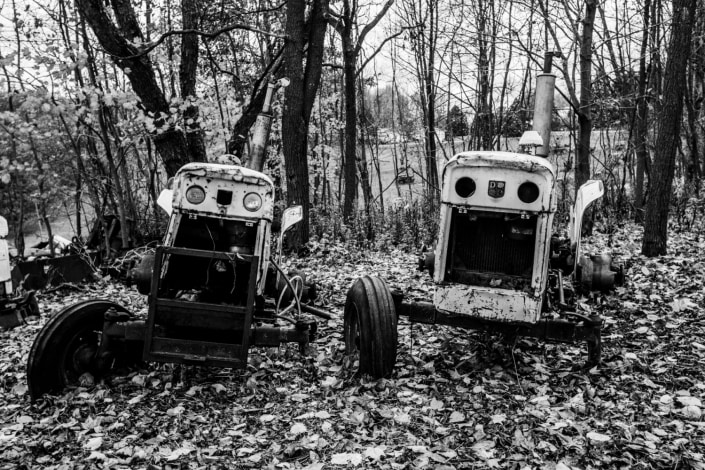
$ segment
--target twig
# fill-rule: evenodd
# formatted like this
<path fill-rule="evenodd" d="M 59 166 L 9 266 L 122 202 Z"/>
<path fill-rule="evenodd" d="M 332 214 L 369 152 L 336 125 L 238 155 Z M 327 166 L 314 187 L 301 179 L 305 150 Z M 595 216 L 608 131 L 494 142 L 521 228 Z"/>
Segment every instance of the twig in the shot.
<path fill-rule="evenodd" d="M 235 23 L 211 32 L 197 30 L 197 29 L 174 30 L 164 33 L 144 47 L 136 54 L 129 56 L 119 56 L 111 55 L 117 59 L 133 59 L 138 58 L 147 54 L 156 48 L 170 36 L 178 35 L 195 34 L 207 38 L 212 39 L 220 35 L 237 29 L 242 30 L 249 31 L 280 39 L 286 39 L 286 36 L 262 30 L 243 23 Z"/>

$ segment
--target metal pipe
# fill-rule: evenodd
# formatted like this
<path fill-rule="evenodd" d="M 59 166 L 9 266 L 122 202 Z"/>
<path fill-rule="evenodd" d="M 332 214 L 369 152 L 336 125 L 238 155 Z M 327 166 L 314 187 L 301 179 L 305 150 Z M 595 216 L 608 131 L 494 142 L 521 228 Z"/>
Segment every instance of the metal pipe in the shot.
<path fill-rule="evenodd" d="M 246 167 L 260 172 L 263 171 L 266 158 L 266 152 L 272 120 L 271 107 L 274 91 L 280 87 L 285 87 L 290 83 L 286 77 L 281 79 L 269 82 L 262 108 L 252 128 L 248 145 L 249 151 Z"/>
<path fill-rule="evenodd" d="M 543 145 L 536 149 L 536 155 L 547 158 L 549 154 L 550 148 L 551 125 L 554 100 L 555 79 L 555 75 L 548 73 L 542 73 L 537 78 L 535 96 L 535 103 L 532 129 L 540 134 L 542 139 Z"/>
<path fill-rule="evenodd" d="M 249 153 L 245 167 L 261 172 L 264 166 L 266 154 L 266 150 L 270 132 L 272 116 L 271 113 L 271 101 L 274 91 L 277 86 L 277 82 L 269 82 L 262 110 L 257 117 L 251 132 L 249 146 Z"/>
<path fill-rule="evenodd" d="M 283 343 L 295 342 L 298 343 L 308 343 L 310 338 L 310 329 L 287 328 L 265 325 L 255 326 L 250 329 L 250 343 L 254 346 L 269 346 L 276 347 Z"/>
<path fill-rule="evenodd" d="M 313 306 L 306 304 L 301 304 L 301 310 L 308 313 L 319 317 L 324 319 L 329 320 L 333 319 L 333 316 L 329 313 L 323 310 Z"/>

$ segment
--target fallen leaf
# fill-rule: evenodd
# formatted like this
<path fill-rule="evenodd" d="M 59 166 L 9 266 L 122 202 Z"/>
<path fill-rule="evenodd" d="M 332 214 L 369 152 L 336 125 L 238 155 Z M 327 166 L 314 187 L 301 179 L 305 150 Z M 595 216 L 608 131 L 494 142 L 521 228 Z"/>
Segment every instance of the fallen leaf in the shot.
<path fill-rule="evenodd" d="M 593 431 L 591 431 L 586 434 L 587 438 L 591 441 L 595 443 L 603 443 L 607 442 L 611 440 L 610 436 Z"/>
<path fill-rule="evenodd" d="M 364 453 L 365 457 L 369 458 L 376 461 L 380 460 L 381 458 L 385 456 L 385 452 L 386 446 L 382 445 L 384 446 L 380 446 L 370 447 L 366 448 Z"/>
<path fill-rule="evenodd" d="M 183 446 L 179 448 L 174 450 L 166 457 L 167 461 L 173 461 L 178 459 L 183 456 L 188 454 L 194 451 L 194 449 L 189 447 L 187 447 Z"/>
<path fill-rule="evenodd" d="M 83 444 L 84 449 L 91 450 L 96 450 L 100 448 L 103 444 L 103 438 L 99 436 L 100 437 L 96 437 L 88 439 L 84 445 Z"/>
<path fill-rule="evenodd" d="M 294 435 L 297 435 L 302 434 L 307 432 L 307 427 L 302 423 L 295 423 L 290 429 L 290 433 Z"/>
<path fill-rule="evenodd" d="M 337 453 L 332 456 L 331 460 L 331 464 L 336 465 L 350 465 L 357 466 L 362 464 L 363 458 L 362 454 L 356 453 Z"/>
<path fill-rule="evenodd" d="M 478 457 L 484 460 L 488 460 L 494 458 L 494 452 L 495 442 L 488 440 L 482 440 L 472 445 L 472 449 Z"/>
<path fill-rule="evenodd" d="M 167 410 L 166 413 L 169 416 L 178 416 L 182 414 L 185 410 L 184 406 L 179 405 L 175 407 Z"/>
<path fill-rule="evenodd" d="M 434 410 L 442 410 L 444 407 L 444 402 L 441 400 L 432 399 L 430 403 L 429 407 Z"/>

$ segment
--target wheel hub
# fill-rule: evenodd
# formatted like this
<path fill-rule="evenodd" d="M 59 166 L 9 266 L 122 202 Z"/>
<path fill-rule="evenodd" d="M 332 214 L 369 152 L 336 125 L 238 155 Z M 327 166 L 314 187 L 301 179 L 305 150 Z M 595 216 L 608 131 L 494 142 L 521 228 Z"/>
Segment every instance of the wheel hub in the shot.
<path fill-rule="evenodd" d="M 73 355 L 72 360 L 73 369 L 80 373 L 90 370 L 93 365 L 97 349 L 96 346 L 88 344 L 81 344 L 76 350 Z"/>

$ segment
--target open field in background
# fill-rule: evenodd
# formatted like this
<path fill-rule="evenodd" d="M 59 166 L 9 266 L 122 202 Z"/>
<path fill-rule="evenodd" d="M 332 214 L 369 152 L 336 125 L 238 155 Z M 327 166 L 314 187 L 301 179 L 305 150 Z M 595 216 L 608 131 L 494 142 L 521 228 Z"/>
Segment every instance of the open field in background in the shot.
<path fill-rule="evenodd" d="M 404 143 L 383 144 L 367 149 L 368 168 L 375 202 L 379 205 L 380 183 L 380 174 L 384 206 L 389 207 L 402 202 L 407 203 L 424 197 L 425 164 L 423 142 L 402 142 Z M 593 157 L 591 163 L 591 170 L 594 178 L 603 180 L 608 192 L 610 187 L 618 187 L 621 183 L 624 165 L 622 159 L 627 147 L 628 130 L 596 130 L 592 135 Z M 570 144 L 570 135 L 567 130 L 552 133 L 552 149 L 549 160 L 557 167 L 558 189 L 572 200 L 573 189 L 573 172 L 575 160 L 575 149 Z M 439 179 L 442 175 L 443 166 L 456 153 L 471 150 L 468 146 L 468 139 L 457 138 L 452 146 L 449 141 L 438 147 L 437 156 Z M 340 157 L 335 154 L 329 156 L 326 174 L 334 200 L 337 196 Z M 501 150 L 516 151 L 518 147 L 518 137 L 500 139 Z M 414 181 L 409 184 L 394 184 L 396 172 L 402 175 L 411 175 Z M 375 160 L 379 163 L 379 173 L 376 167 Z M 361 199 L 362 190 L 359 186 L 359 194 Z M 408 167 L 408 172 L 403 170 Z"/>

